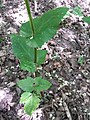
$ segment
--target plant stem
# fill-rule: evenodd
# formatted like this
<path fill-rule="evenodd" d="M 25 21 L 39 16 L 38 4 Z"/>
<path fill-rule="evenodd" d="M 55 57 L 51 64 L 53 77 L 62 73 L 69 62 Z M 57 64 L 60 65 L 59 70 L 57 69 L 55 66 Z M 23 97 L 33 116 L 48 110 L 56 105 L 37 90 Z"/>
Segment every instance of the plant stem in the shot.
<path fill-rule="evenodd" d="M 24 0 L 26 5 L 26 8 L 28 13 L 30 25 L 32 30 L 32 34 L 34 35 L 31 36 L 34 36 L 35 32 L 33 21 L 30 8 L 29 3 L 29 1 L 28 0 Z"/>
<path fill-rule="evenodd" d="M 34 63 L 37 63 L 37 48 L 34 48 Z"/>
<path fill-rule="evenodd" d="M 32 30 L 32 35 L 34 38 L 35 31 L 33 21 L 30 8 L 29 3 L 29 1 L 28 0 L 24 0 L 26 5 L 27 10 L 29 18 L 30 25 Z M 37 63 L 37 48 L 34 48 L 34 63 Z"/>

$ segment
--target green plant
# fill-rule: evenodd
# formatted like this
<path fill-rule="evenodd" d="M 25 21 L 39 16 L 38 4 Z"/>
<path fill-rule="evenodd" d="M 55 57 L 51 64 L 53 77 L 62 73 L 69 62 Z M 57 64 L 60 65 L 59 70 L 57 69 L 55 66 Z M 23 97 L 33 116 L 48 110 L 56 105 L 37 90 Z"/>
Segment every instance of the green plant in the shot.
<path fill-rule="evenodd" d="M 89 24 L 90 24 L 90 16 L 85 16 L 85 18 L 82 10 L 80 6 L 79 5 L 73 8 L 72 7 L 70 8 L 68 14 L 67 12 L 67 17 L 69 17 L 71 13 L 78 16 L 79 17 L 81 17 L 83 21 Z"/>
<path fill-rule="evenodd" d="M 74 7 L 71 7 L 69 8 L 69 12 L 67 12 L 66 17 L 71 17 L 69 16 L 75 15 L 82 18 L 83 17 L 83 13 L 81 7 L 79 5 L 73 8 Z"/>
<path fill-rule="evenodd" d="M 42 45 L 53 37 L 56 33 L 60 23 L 67 12 L 68 10 L 68 8 L 64 7 L 58 8 L 51 10 L 50 10 L 41 16 L 40 17 L 32 18 L 30 9 L 29 5 L 28 0 L 25 0 L 25 2 L 29 18 L 29 21 L 21 25 L 21 28 L 19 34 L 13 34 L 11 35 L 13 51 L 16 56 L 20 61 L 20 65 L 21 69 L 26 70 L 33 73 L 34 75 L 34 77 L 28 77 L 25 79 L 18 81 L 18 85 L 24 92 L 21 96 L 20 102 L 23 103 L 24 103 L 24 109 L 27 114 L 31 115 L 35 109 L 39 106 L 41 95 L 41 91 L 46 90 L 49 88 L 50 88 L 51 84 L 49 81 L 45 80 L 40 76 L 37 75 L 37 69 L 40 65 L 44 63 L 47 52 L 46 50 L 41 50 Z"/>
<path fill-rule="evenodd" d="M 82 10 L 80 6 L 75 6 L 77 7 L 73 8 L 70 9 L 73 14 L 77 15 L 82 18 L 83 21 L 89 24 L 90 24 L 90 16 L 86 16 L 84 17 Z M 70 11 L 68 14 L 69 17 L 70 13 Z"/>
<path fill-rule="evenodd" d="M 83 14 L 80 6 L 76 6 L 76 7 L 72 9 L 72 13 L 79 16 L 79 17 L 83 17 Z"/>
<path fill-rule="evenodd" d="M 4 42 L 4 39 L 0 37 L 0 44 L 3 40 Z"/>
<path fill-rule="evenodd" d="M 90 16 L 85 16 L 87 17 L 83 17 L 83 21 L 89 24 L 90 24 Z"/>
<path fill-rule="evenodd" d="M 84 63 L 84 56 L 82 55 L 81 54 L 78 60 L 78 63 L 81 65 L 85 64 Z"/>

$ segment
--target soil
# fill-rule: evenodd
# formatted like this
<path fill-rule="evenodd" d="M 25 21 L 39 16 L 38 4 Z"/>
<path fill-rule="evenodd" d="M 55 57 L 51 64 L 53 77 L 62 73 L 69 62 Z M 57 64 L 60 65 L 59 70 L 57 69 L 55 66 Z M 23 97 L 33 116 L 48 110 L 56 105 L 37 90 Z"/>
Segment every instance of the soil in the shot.
<path fill-rule="evenodd" d="M 38 71 L 43 77 L 43 78 L 47 79 L 52 83 L 52 87 L 48 90 L 43 92 L 43 96 L 39 107 L 33 114 L 31 117 L 24 113 L 23 109 L 23 105 L 19 103 L 20 96 L 22 92 L 20 88 L 16 84 L 17 81 L 31 75 L 31 74 L 26 71 L 21 70 L 19 66 L 19 61 L 14 55 L 12 49 L 12 45 L 10 37 L 10 34 L 19 32 L 19 29 L 22 22 L 28 21 L 28 18 L 25 6 L 24 1 L 21 0 L 17 1 L 8 0 L 4 1 L 0 4 L 0 120 L 90 120 L 90 26 L 82 21 L 80 17 L 72 14 L 63 21 L 60 25 L 60 27 L 56 34 L 49 42 L 44 44 L 42 48 L 45 48 L 48 52 L 45 63 L 41 67 Z M 37 6 L 38 13 L 35 12 L 34 7 L 35 6 L 33 0 L 30 4 L 33 16 L 34 17 L 38 16 L 50 9 L 61 6 L 65 6 L 74 8 L 75 6 L 80 5 L 84 16 L 90 16 L 90 2 L 87 0 L 86 1 L 82 0 L 73 1 L 69 0 L 38 0 L 37 2 L 38 8 Z M 80 63 L 80 58 L 82 58 L 82 63 Z"/>

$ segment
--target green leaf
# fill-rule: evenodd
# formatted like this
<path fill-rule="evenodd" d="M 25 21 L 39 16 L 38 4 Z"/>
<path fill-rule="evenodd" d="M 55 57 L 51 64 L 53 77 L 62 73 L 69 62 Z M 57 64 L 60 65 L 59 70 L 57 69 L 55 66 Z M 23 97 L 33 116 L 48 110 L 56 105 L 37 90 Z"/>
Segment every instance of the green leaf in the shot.
<path fill-rule="evenodd" d="M 34 57 L 34 55 L 33 52 L 34 54 L 34 49 L 29 47 L 26 43 L 26 39 L 25 38 L 20 36 L 16 34 L 17 35 L 13 34 L 15 35 L 11 35 L 12 43 L 13 50 L 15 55 L 16 55 L 17 58 L 30 61 L 33 61 Z"/>
<path fill-rule="evenodd" d="M 41 16 L 36 18 L 33 20 L 34 24 L 35 32 L 34 37 L 32 37 L 32 40 L 30 36 L 31 36 L 31 27 L 28 27 L 31 25 L 29 25 L 30 23 L 29 22 L 25 23 L 21 26 L 21 29 L 20 34 L 24 36 L 25 37 L 30 37 L 26 39 L 28 40 L 27 41 L 30 47 L 41 47 L 45 42 L 49 42 L 47 41 L 49 40 L 55 35 L 57 30 L 59 26 L 59 24 L 62 20 L 65 15 L 69 9 L 65 7 L 61 7 L 59 8 L 55 8 L 57 9 L 50 10 Z M 30 28 L 30 32 L 29 30 Z M 28 32 L 28 36 L 27 34 Z M 25 34 L 22 34 L 23 33 Z"/>
<path fill-rule="evenodd" d="M 24 37 L 31 37 L 32 36 L 32 32 L 30 24 L 30 22 L 25 22 L 27 23 L 23 23 L 21 26 L 20 31 L 20 35 Z"/>
<path fill-rule="evenodd" d="M 21 99 L 21 103 L 24 103 L 24 108 L 25 112 L 29 115 L 33 115 L 32 114 L 36 109 L 39 105 L 40 101 L 40 99 L 38 98 L 39 97 L 34 94 L 28 93 L 30 92 L 26 92 L 22 94 Z"/>
<path fill-rule="evenodd" d="M 32 62 L 27 60 L 20 60 L 20 67 L 24 70 L 26 70 L 33 73 L 36 71 L 36 67 L 35 63 Z"/>
<path fill-rule="evenodd" d="M 10 36 L 12 37 L 12 45 L 14 53 L 16 56 L 16 57 L 20 59 L 20 67 L 24 70 L 30 71 L 31 72 L 35 72 L 36 68 L 35 64 L 33 63 L 34 59 L 34 49 L 29 47 L 26 43 L 26 39 L 25 38 L 18 35 L 14 35 Z"/>
<path fill-rule="evenodd" d="M 30 72 L 35 72 L 36 68 L 36 66 L 34 62 L 34 48 L 30 48 L 27 44 L 26 42 L 26 38 L 24 37 L 22 37 L 18 35 L 13 34 L 11 37 L 12 41 L 12 45 L 14 53 L 16 56 L 16 57 L 20 59 L 20 65 L 23 70 L 26 70 Z M 43 63 L 44 63 L 47 52 L 46 50 L 37 50 L 37 64 L 39 65 Z"/>
<path fill-rule="evenodd" d="M 83 16 L 82 11 L 80 7 L 81 6 L 76 6 L 73 10 L 73 14 L 77 15 L 82 17 Z"/>
<path fill-rule="evenodd" d="M 26 77 L 28 78 L 21 80 L 17 82 L 18 86 L 24 91 L 29 92 L 36 91 L 37 93 L 41 91 L 46 90 L 49 88 L 50 88 L 51 84 L 49 81 L 42 79 L 42 77 L 37 77 L 34 79 L 30 77 Z"/>
<path fill-rule="evenodd" d="M 21 95 L 20 99 L 20 103 L 21 103 L 25 104 L 30 96 L 32 94 L 29 92 L 25 92 Z"/>
<path fill-rule="evenodd" d="M 30 77 L 26 77 L 28 78 L 21 80 L 17 82 L 18 86 L 24 91 L 28 92 L 32 92 L 33 90 L 33 86 L 35 83 L 34 79 Z"/>
<path fill-rule="evenodd" d="M 89 17 L 87 16 L 85 17 L 83 17 L 83 21 L 88 22 L 86 23 L 90 24 L 90 15 Z"/>
<path fill-rule="evenodd" d="M 85 56 L 81 55 L 78 60 L 78 62 L 81 66 L 84 62 L 84 57 Z"/>
<path fill-rule="evenodd" d="M 46 56 L 47 52 L 46 50 L 38 50 L 37 53 L 37 64 L 39 65 L 44 63 L 45 61 Z"/>
<path fill-rule="evenodd" d="M 48 81 L 44 79 L 41 78 L 43 77 L 37 77 L 36 76 L 35 81 L 34 89 L 38 92 L 49 89 L 51 85 L 52 84 Z"/>
<path fill-rule="evenodd" d="M 31 98 L 29 99 L 28 100 L 26 104 L 25 103 L 24 109 L 27 114 L 32 115 L 32 114 L 36 109 L 39 105 L 40 101 L 40 100 L 37 96 L 33 95 L 29 97 Z"/>

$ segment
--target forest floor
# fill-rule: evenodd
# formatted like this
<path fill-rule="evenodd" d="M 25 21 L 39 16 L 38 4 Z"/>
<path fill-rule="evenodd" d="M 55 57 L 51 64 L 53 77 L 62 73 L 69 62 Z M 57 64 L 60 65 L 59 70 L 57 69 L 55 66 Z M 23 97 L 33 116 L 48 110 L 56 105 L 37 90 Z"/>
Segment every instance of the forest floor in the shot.
<path fill-rule="evenodd" d="M 43 48 L 47 49 L 48 53 L 45 63 L 39 71 L 43 77 L 47 79 L 52 83 L 52 87 L 47 91 L 44 92 L 44 96 L 42 99 L 39 107 L 31 117 L 27 115 L 23 112 L 23 106 L 19 104 L 19 99 L 22 91 L 17 87 L 16 82 L 21 79 L 25 78 L 28 74 L 30 77 L 30 73 L 27 72 L 20 69 L 19 62 L 14 55 L 12 49 L 12 44 L 10 38 L 10 33 L 18 33 L 21 23 L 27 21 L 28 17 L 26 11 L 24 2 L 21 0 L 19 2 L 11 0 L 7 0 L 4 4 L 0 5 L 0 120 L 90 120 L 90 26 L 82 21 L 79 17 L 75 15 L 71 15 L 67 18 L 60 24 L 60 28 L 54 38 L 44 45 Z M 40 15 L 50 9 L 61 6 L 65 6 L 73 8 L 79 4 L 82 9 L 83 15 L 87 15 L 90 16 L 90 2 L 82 0 L 77 0 L 77 2 L 69 0 L 38 0 L 38 14 L 35 14 L 34 7 L 34 2 L 30 3 L 33 17 Z"/>

